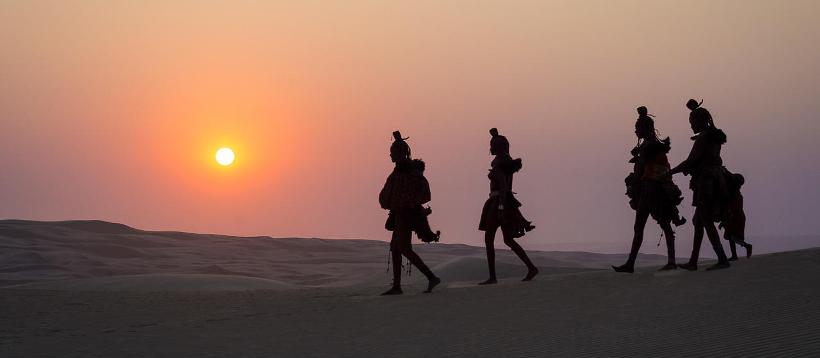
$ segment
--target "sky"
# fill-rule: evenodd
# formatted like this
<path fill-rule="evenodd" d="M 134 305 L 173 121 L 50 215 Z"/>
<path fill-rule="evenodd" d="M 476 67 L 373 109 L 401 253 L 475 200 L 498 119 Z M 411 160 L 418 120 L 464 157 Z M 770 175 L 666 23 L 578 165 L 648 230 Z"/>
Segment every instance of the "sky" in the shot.
<path fill-rule="evenodd" d="M 671 136 L 673 166 L 685 158 L 691 146 L 686 99 L 701 98 L 729 139 L 722 152 L 727 168 L 744 176 L 748 236 L 820 235 L 820 143 L 820 46 L 820 5 L 814 1 L 424 1 L 402 2 L 364 1 L 0 1 L 0 218 L 43 220 L 96 219 L 119 222 L 144 229 L 284 237 L 390 239 L 376 197 L 391 169 L 388 153 L 392 130 L 402 130 L 417 157 L 425 160 L 433 194 L 431 224 L 443 232 L 443 243 L 482 244 L 483 238 L 477 227 L 481 207 L 488 194 L 489 128 L 496 127 L 509 138 L 513 157 L 523 157 L 524 167 L 514 182 L 525 213 L 538 227 L 522 240 L 524 247 L 628 251 L 634 217 L 623 188 L 634 138 L 635 107 L 647 105 L 662 136 Z M 213 153 L 223 145 L 234 149 L 237 161 L 230 167 L 217 166 Z M 650 222 L 644 253 L 666 253 L 652 241 L 661 232 Z M 686 193 L 682 213 L 692 217 L 687 176 L 674 178 Z M 691 243 L 691 225 L 678 229 L 681 252 Z"/>

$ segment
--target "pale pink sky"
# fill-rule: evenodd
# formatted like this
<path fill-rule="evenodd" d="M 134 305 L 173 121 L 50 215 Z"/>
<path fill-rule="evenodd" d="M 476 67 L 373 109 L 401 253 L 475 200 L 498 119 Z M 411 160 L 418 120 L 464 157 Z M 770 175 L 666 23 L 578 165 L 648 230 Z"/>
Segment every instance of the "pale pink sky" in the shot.
<path fill-rule="evenodd" d="M 444 242 L 480 244 L 483 236 L 476 229 L 481 206 L 487 195 L 488 129 L 496 126 L 511 140 L 513 155 L 524 157 L 524 170 L 516 177 L 517 192 L 538 228 L 523 241 L 526 247 L 549 248 L 560 243 L 607 243 L 627 249 L 634 215 L 623 194 L 637 105 L 649 106 L 663 135 L 672 136 L 672 162 L 683 160 L 690 146 L 685 100 L 700 97 L 730 138 L 723 155 L 728 168 L 745 174 L 750 235 L 820 234 L 820 157 L 820 101 L 819 5 L 813 1 L 515 1 L 414 2 L 302 1 L 286 2 L 222 1 L 74 2 L 10 1 L 0 3 L 0 218 L 49 220 L 98 219 L 121 222 L 140 228 L 255 235 L 388 239 L 376 196 L 391 167 L 387 154 L 392 130 L 402 129 L 417 156 L 426 160 L 433 193 L 433 225 L 444 231 Z M 224 144 L 237 150 L 237 164 L 228 169 L 215 166 L 212 153 Z M 679 229 L 682 253 L 690 245 L 691 228 Z M 691 216 L 689 190 L 683 212 Z M 658 229 L 650 225 L 646 237 L 657 237 Z M 686 189 L 688 177 L 675 180 Z"/>

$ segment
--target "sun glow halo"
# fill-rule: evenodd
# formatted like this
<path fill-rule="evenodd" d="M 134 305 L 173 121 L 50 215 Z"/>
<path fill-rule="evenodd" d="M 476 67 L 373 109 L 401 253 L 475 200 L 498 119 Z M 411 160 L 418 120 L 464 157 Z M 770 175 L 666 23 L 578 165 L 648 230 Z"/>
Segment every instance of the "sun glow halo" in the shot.
<path fill-rule="evenodd" d="M 225 147 L 218 149 L 216 153 L 215 158 L 218 163 L 223 166 L 227 166 L 231 165 L 234 161 L 235 155 L 232 149 Z"/>

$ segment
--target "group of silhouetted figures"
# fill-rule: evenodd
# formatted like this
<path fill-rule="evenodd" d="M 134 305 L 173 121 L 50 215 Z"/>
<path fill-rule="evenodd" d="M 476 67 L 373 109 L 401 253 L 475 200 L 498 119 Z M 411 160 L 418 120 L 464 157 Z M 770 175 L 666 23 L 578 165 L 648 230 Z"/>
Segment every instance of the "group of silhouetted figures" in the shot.
<path fill-rule="evenodd" d="M 719 260 L 706 270 L 730 268 L 730 261 L 737 260 L 736 245 L 745 248 L 747 257 L 752 255 L 752 245 L 744 241 L 745 218 L 741 188 L 744 183 L 744 176 L 729 171 L 723 164 L 720 152 L 727 139 L 726 134 L 716 126 L 710 112 L 701 106 L 702 102 L 691 99 L 685 105 L 690 110 L 689 121 L 694 134 L 692 150 L 686 160 L 672 169 L 667 156 L 671 148 L 670 138 L 660 139 L 653 118 L 643 106 L 636 108 L 639 115 L 634 127 L 639 144 L 631 151 L 633 170 L 625 180 L 630 205 L 636 212 L 633 241 L 627 262 L 620 266 L 613 266 L 614 271 L 632 273 L 643 238 L 644 227 L 650 216 L 659 224 L 666 239 L 668 262 L 660 271 L 680 269 L 696 271 L 700 248 L 705 232 Z M 382 295 L 401 295 L 402 255 L 429 279 L 426 292 L 431 292 L 441 281 L 412 249 L 411 240 L 413 231 L 424 242 L 439 242 L 440 232 L 432 230 L 427 218 L 433 211 L 424 205 L 432 199 L 429 184 L 424 176 L 425 162 L 412 158 L 410 146 L 397 130 L 390 151 L 390 158 L 396 164 L 379 195 L 380 206 L 390 212 L 384 228 L 392 232 L 390 248 L 394 285 Z M 490 194 L 483 207 L 478 229 L 485 232 L 485 243 L 490 277 L 478 285 L 496 284 L 494 243 L 497 230 L 501 229 L 504 242 L 524 263 L 529 270 L 522 281 L 531 281 L 539 271 L 516 240 L 535 228 L 520 212 L 521 203 L 516 199 L 512 190 L 513 175 L 522 168 L 522 160 L 511 158 L 509 141 L 494 128 L 491 129 L 490 152 L 494 157 L 489 170 Z M 676 264 L 673 225 L 680 226 L 687 222 L 677 210 L 683 199 L 681 191 L 671 178 L 678 172 L 691 177 L 690 182 L 695 210 L 692 221 L 695 229 L 693 248 L 689 261 L 684 264 Z M 720 242 L 717 223 L 724 229 L 724 238 L 729 241 L 732 256 L 728 258 Z"/>

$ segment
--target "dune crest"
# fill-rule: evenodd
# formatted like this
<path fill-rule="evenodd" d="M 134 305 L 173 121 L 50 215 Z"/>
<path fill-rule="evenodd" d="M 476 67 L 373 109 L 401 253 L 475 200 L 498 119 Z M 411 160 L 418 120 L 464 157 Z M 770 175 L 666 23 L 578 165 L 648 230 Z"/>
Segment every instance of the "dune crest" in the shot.
<path fill-rule="evenodd" d="M 28 284 L 27 288 L 73 289 L 111 289 L 162 290 L 174 286 L 206 290 L 216 287 L 227 290 L 257 288 L 281 290 L 304 287 L 343 287 L 359 285 L 380 285 L 390 280 L 386 273 L 388 249 L 387 242 L 371 240 L 332 240 L 309 238 L 236 237 L 232 236 L 163 231 L 144 231 L 120 224 L 97 221 L 72 221 L 52 222 L 0 220 L 0 242 L 4 243 L 0 256 L 0 287 Z M 466 245 L 465 244 L 418 244 L 417 249 L 445 280 L 451 282 L 483 280 L 487 274 L 484 248 Z M 578 252 L 544 252 L 532 251 L 532 258 L 545 274 L 604 269 L 610 264 L 622 261 L 624 255 L 609 255 Z M 525 267 L 508 250 L 499 250 L 497 260 L 499 277 L 518 277 L 526 272 Z M 662 256 L 642 255 L 640 262 L 646 265 L 655 265 L 664 262 Z M 420 279 L 420 275 L 411 275 L 410 280 Z"/>

